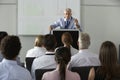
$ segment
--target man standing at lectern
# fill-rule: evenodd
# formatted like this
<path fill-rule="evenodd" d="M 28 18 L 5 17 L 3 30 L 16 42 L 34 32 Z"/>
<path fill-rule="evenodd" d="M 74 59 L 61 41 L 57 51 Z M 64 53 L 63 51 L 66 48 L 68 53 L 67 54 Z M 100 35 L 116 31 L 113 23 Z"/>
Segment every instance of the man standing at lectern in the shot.
<path fill-rule="evenodd" d="M 52 25 L 51 24 L 49 28 L 50 32 L 51 30 L 56 28 L 59 27 L 61 28 L 59 29 L 79 29 L 81 32 L 82 30 L 79 24 L 77 19 L 72 17 L 72 12 L 70 8 L 66 8 L 64 11 L 64 17 L 59 19 L 60 20 L 55 21 Z"/>

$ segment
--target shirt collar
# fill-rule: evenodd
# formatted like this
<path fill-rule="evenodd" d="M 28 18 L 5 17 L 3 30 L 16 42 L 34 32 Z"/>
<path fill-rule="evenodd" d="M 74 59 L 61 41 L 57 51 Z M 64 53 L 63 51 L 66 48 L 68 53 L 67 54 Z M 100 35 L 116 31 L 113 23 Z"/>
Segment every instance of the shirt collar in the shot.
<path fill-rule="evenodd" d="M 48 52 L 48 51 L 44 54 L 55 54 L 55 52 Z"/>
<path fill-rule="evenodd" d="M 83 49 L 79 50 L 79 53 L 86 52 L 88 52 L 88 49 Z"/>
<path fill-rule="evenodd" d="M 4 58 L 2 61 L 4 63 L 13 64 L 11 65 L 16 65 L 17 64 L 16 60 L 9 60 Z"/>
<path fill-rule="evenodd" d="M 72 17 L 69 18 L 71 19 L 66 20 L 68 19 L 64 18 L 64 21 L 71 21 Z"/>

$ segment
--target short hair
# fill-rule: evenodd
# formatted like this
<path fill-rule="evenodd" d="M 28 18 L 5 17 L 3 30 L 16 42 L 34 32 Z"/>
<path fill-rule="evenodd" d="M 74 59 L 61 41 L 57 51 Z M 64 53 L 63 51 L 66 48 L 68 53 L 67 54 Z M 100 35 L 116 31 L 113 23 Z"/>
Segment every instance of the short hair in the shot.
<path fill-rule="evenodd" d="M 7 59 L 11 60 L 15 58 L 19 55 L 19 52 L 21 48 L 21 44 L 18 36 L 17 36 L 11 35 L 13 36 L 7 36 L 3 39 L 2 40 L 1 45 L 1 49 L 3 56 Z"/>
<path fill-rule="evenodd" d="M 41 47 L 42 46 L 43 46 L 44 35 L 38 35 L 35 39 L 35 46 Z"/>
<path fill-rule="evenodd" d="M 1 45 L 1 41 L 6 35 L 7 37 L 8 33 L 4 31 L 0 31 L 0 43 Z"/>
<path fill-rule="evenodd" d="M 69 8 L 67 8 L 63 11 L 66 12 L 70 12 L 73 11 Z"/>
<path fill-rule="evenodd" d="M 62 41 L 63 43 L 71 45 L 73 41 L 71 34 L 68 32 L 64 32 L 62 35 Z"/>
<path fill-rule="evenodd" d="M 88 49 L 88 48 L 90 44 L 90 37 L 87 33 L 81 32 L 79 36 L 78 43 L 79 41 L 79 48 L 82 49 Z"/>
<path fill-rule="evenodd" d="M 56 46 L 56 40 L 54 35 L 50 34 L 46 34 L 43 41 L 43 44 L 47 51 L 48 50 L 54 50 Z"/>

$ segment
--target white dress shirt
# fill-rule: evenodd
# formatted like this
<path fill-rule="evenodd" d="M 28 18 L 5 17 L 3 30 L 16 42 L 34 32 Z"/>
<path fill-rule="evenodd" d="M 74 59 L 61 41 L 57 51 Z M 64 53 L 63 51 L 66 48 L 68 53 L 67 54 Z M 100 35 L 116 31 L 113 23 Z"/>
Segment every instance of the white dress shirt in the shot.
<path fill-rule="evenodd" d="M 28 70 L 18 65 L 16 61 L 12 60 L 3 59 L 1 63 L 0 61 L 0 80 L 32 80 L 30 73 Z"/>
<path fill-rule="evenodd" d="M 87 49 L 82 49 L 84 50 L 79 50 L 79 52 L 73 56 L 71 57 L 70 66 L 70 67 L 74 67 L 85 66 L 100 66 L 100 62 L 97 54 L 93 53 L 92 53 Z"/>
<path fill-rule="evenodd" d="M 20 60 L 20 59 L 19 55 L 18 57 L 16 57 L 17 64 L 21 66 L 23 66 Z M 1 52 L 0 50 L 0 63 L 4 58 L 4 57 Z"/>
<path fill-rule="evenodd" d="M 27 51 L 26 57 L 39 57 L 43 55 L 44 55 L 44 54 L 46 51 L 47 50 L 43 47 L 37 47 L 37 46 Z"/>
<path fill-rule="evenodd" d="M 46 52 L 45 55 L 42 56 L 34 59 L 32 66 L 32 70 L 31 71 L 33 79 L 34 80 L 35 80 L 35 70 L 38 69 L 49 69 L 53 68 L 51 69 L 56 68 L 55 55 L 54 54 L 56 53 L 52 52 Z"/>

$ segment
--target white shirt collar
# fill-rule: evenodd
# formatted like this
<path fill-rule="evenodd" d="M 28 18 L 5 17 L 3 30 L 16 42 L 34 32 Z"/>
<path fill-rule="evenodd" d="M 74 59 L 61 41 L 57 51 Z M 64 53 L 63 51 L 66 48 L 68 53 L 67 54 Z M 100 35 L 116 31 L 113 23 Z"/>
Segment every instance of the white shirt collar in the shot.
<path fill-rule="evenodd" d="M 88 52 L 88 49 L 83 49 L 79 50 L 79 53 L 86 52 Z"/>
<path fill-rule="evenodd" d="M 44 54 L 55 54 L 55 52 L 48 52 L 48 51 Z"/>
<path fill-rule="evenodd" d="M 9 60 L 4 58 L 2 61 L 4 63 L 13 64 L 11 65 L 16 65 L 17 64 L 16 60 Z"/>
<path fill-rule="evenodd" d="M 70 19 L 68 19 L 69 22 L 72 18 L 71 16 Z M 67 21 L 66 17 L 65 19 L 64 17 L 64 21 Z"/>

